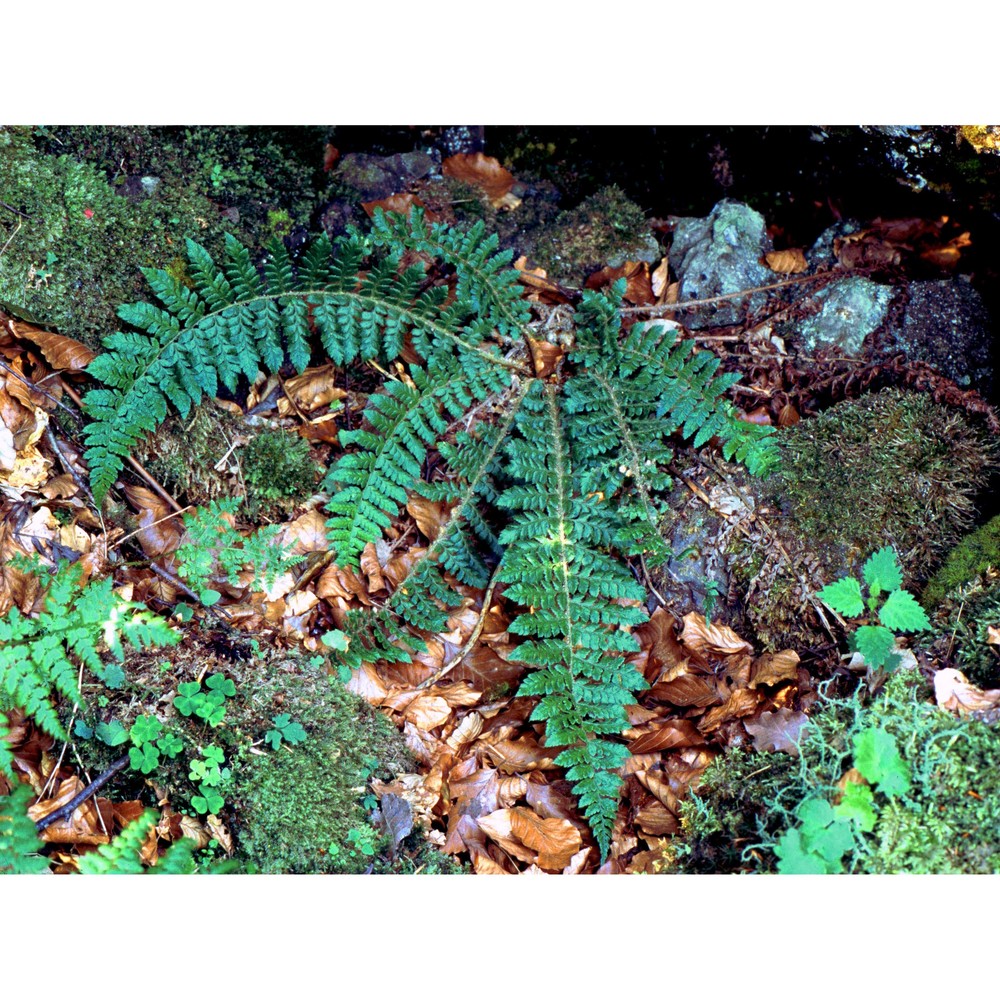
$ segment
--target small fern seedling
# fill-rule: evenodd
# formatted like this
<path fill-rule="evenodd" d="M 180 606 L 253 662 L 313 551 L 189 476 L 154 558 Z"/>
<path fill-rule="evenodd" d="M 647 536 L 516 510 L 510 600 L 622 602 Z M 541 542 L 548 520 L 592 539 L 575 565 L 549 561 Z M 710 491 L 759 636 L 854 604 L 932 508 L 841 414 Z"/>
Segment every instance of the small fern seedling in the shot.
<path fill-rule="evenodd" d="M 864 599 L 859 581 L 852 577 L 844 577 L 828 585 L 818 592 L 817 596 L 833 610 L 848 618 L 877 615 L 880 625 L 861 625 L 849 638 L 850 647 L 858 652 L 873 671 L 887 665 L 891 668 L 898 661 L 895 633 L 920 631 L 931 627 L 926 613 L 911 593 L 902 588 L 902 569 L 895 551 L 887 545 L 871 555 L 862 567 L 862 575 L 868 590 L 868 598 Z"/>

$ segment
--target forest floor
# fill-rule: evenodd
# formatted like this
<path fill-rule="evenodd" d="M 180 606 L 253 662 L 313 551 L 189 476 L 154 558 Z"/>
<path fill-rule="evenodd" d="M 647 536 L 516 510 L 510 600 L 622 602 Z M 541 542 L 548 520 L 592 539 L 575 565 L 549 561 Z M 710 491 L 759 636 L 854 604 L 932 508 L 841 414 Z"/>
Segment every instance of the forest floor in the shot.
<path fill-rule="evenodd" d="M 183 837 L 196 842 L 196 864 L 250 872 L 508 873 L 833 872 L 995 872 L 1000 870 L 1000 785 L 989 765 L 1000 749 L 1000 532 L 989 497 L 998 469 L 989 292 L 993 230 L 972 211 L 915 198 L 878 209 L 833 190 L 825 201 L 742 196 L 725 143 L 741 148 L 746 138 L 688 136 L 692 190 L 655 203 L 637 172 L 607 173 L 639 138 L 462 129 L 302 130 L 0 129 L 0 610 L 8 623 L 45 614 L 48 576 L 64 564 L 168 622 L 180 641 L 166 649 L 127 650 L 117 674 L 80 667 L 74 695 L 56 694 L 66 738 L 55 736 L 11 689 L 5 706 L 13 768 L 0 793 L 28 783 L 33 822 L 69 804 L 131 746 L 134 756 L 93 796 L 39 831 L 48 868 L 67 873 L 151 807 L 156 811 L 138 850 L 147 868 Z M 320 230 L 334 240 L 382 212 L 407 214 L 416 206 L 428 221 L 497 232 L 528 306 L 535 375 L 558 381 L 582 293 L 621 287 L 622 336 L 642 321 L 661 320 L 740 380 L 725 392 L 739 420 L 774 428 L 784 465 L 759 482 L 712 443 L 673 438 L 661 528 L 671 555 L 658 570 L 635 554 L 625 564 L 647 596 L 627 662 L 646 684 L 625 709 L 620 799 L 607 850 L 602 852 L 523 682 L 530 672 L 511 626 L 523 611 L 489 563 L 482 587 L 452 580 L 463 600 L 409 660 L 371 659 L 346 666 L 337 653 L 352 612 L 385 608 L 451 521 L 455 503 L 412 492 L 354 566 L 333 560 L 323 480 L 388 384 L 413 385 L 400 361 L 337 364 L 328 356 L 247 378 L 182 417 L 175 413 L 137 447 L 103 504 L 90 489 L 81 413 L 118 306 L 153 298 L 138 268 L 159 268 L 190 284 L 183 237 L 194 237 L 219 256 L 226 234 L 238 236 L 259 264 L 273 238 L 296 257 Z M 425 258 L 427 286 L 454 292 L 454 274 Z M 986 138 L 965 137 L 968 163 L 993 156 Z M 423 472 L 445 482 L 443 452 L 431 451 Z M 504 420 L 502 402 L 474 416 L 484 427 Z M 0 643 L 11 654 L 25 633 L 7 632 Z M 278 565 L 267 575 L 249 552 Z"/>

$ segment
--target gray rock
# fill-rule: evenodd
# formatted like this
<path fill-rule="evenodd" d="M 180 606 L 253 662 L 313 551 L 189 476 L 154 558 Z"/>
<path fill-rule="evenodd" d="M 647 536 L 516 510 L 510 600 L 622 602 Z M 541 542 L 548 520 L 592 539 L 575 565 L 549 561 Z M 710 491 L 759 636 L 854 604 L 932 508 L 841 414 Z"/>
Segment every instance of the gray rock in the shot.
<path fill-rule="evenodd" d="M 982 300 L 967 278 L 961 276 L 953 279 L 911 283 L 903 320 L 880 345 L 879 354 L 886 357 L 901 352 L 910 360 L 926 361 L 962 388 L 973 388 L 989 398 L 992 394 L 993 372 L 990 347 L 992 338 L 990 316 Z"/>
<path fill-rule="evenodd" d="M 760 262 L 764 253 L 771 249 L 763 216 L 744 204 L 726 199 L 718 203 L 707 218 L 684 218 L 676 220 L 669 257 L 670 263 L 680 281 L 679 297 L 682 301 L 735 293 L 775 281 L 775 274 Z M 748 307 L 752 309 L 765 304 L 765 293 L 760 293 L 709 309 L 694 311 L 684 317 L 684 324 L 693 329 L 736 323 L 745 315 Z"/>
<path fill-rule="evenodd" d="M 808 354 L 821 349 L 834 351 L 848 357 L 861 356 L 864 340 L 884 322 L 888 308 L 895 294 L 894 287 L 879 284 L 866 278 L 852 276 L 840 280 L 815 293 L 814 300 L 822 303 L 820 311 L 798 324 L 796 329 L 797 347 Z"/>
<path fill-rule="evenodd" d="M 336 179 L 358 191 L 365 200 L 376 200 L 401 192 L 413 181 L 429 175 L 437 166 L 433 156 L 421 151 L 415 151 L 410 153 L 381 156 L 350 152 L 341 158 L 335 173 Z"/>

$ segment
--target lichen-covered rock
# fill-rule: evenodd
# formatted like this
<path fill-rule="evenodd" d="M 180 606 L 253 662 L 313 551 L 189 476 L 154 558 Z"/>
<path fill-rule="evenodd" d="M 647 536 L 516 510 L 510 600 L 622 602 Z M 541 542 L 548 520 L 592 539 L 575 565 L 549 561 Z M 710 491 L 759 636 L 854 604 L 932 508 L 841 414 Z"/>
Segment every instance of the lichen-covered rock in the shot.
<path fill-rule="evenodd" d="M 973 388 L 989 398 L 993 390 L 992 332 L 989 314 L 980 296 L 966 277 L 960 276 L 955 279 L 909 283 L 902 323 L 895 326 L 880 347 L 879 353 L 885 356 L 903 352 L 908 360 L 926 361 L 962 388 Z"/>
<path fill-rule="evenodd" d="M 848 357 L 861 356 L 866 338 L 882 325 L 895 292 L 894 288 L 857 276 L 851 276 L 840 280 L 816 292 L 813 299 L 822 304 L 819 312 L 796 324 L 794 334 L 796 347 L 808 354 L 824 349 Z"/>
<path fill-rule="evenodd" d="M 774 282 L 775 274 L 760 262 L 764 253 L 771 249 L 763 216 L 747 205 L 727 199 L 718 203 L 707 218 L 682 218 L 675 221 L 669 261 L 680 282 L 679 301 L 685 301 L 735 293 Z M 692 329 L 738 322 L 748 308 L 757 308 L 765 302 L 765 292 L 691 313 L 684 321 Z"/>

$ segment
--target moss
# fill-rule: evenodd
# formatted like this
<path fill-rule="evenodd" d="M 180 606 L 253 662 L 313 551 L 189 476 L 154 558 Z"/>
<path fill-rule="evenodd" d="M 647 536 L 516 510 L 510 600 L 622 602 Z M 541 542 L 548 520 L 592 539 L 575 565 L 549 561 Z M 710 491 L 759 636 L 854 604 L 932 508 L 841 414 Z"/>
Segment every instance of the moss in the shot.
<path fill-rule="evenodd" d="M 267 430 L 253 436 L 241 453 L 241 465 L 247 493 L 244 509 L 249 518 L 272 520 L 288 513 L 315 490 L 320 468 L 312 458 L 309 443 L 299 435 L 284 430 Z"/>
<path fill-rule="evenodd" d="M 294 666 L 285 671 L 267 671 L 253 697 L 271 712 L 275 696 L 282 696 L 281 708 L 302 724 L 309 734 L 306 741 L 292 748 L 282 748 L 262 756 L 245 749 L 235 755 L 231 791 L 235 816 L 234 829 L 241 853 L 263 874 L 362 872 L 373 859 L 350 848 L 349 832 L 368 827 L 368 816 L 362 804 L 367 780 L 374 773 L 388 777 L 408 768 L 411 762 L 398 732 L 382 715 L 328 677 L 316 672 L 311 675 Z"/>
<path fill-rule="evenodd" d="M 994 766 L 1000 750 L 1000 731 L 975 720 L 959 720 L 937 708 L 930 699 L 930 690 L 915 671 L 903 671 L 891 677 L 883 690 L 866 705 L 857 696 L 832 701 L 812 718 L 803 733 L 798 760 L 782 754 L 753 754 L 734 749 L 713 761 L 694 794 L 681 808 L 686 839 L 678 853 L 678 868 L 689 871 L 773 870 L 774 860 L 770 847 L 784 830 L 795 824 L 794 810 L 803 800 L 816 795 L 833 798 L 838 782 L 853 762 L 853 734 L 877 726 L 892 734 L 911 773 L 911 790 L 891 800 L 877 794 L 877 821 L 873 833 L 862 835 L 861 845 L 844 860 L 848 870 L 860 873 L 1000 873 L 1000 774 Z"/>
<path fill-rule="evenodd" d="M 801 422 L 783 435 L 783 458 L 780 478 L 774 479 L 773 493 L 801 537 L 809 540 L 835 577 L 844 571 L 854 572 L 864 558 L 881 546 L 894 544 L 911 579 L 926 578 L 927 569 L 973 521 L 975 495 L 996 455 L 984 433 L 972 427 L 963 415 L 934 402 L 928 396 L 891 389 L 834 406 L 815 419 Z"/>
<path fill-rule="evenodd" d="M 626 259 L 653 260 L 659 252 L 655 239 L 650 232 L 642 209 L 627 198 L 619 188 L 612 186 L 602 189 L 572 210 L 561 212 L 550 226 L 543 226 L 527 234 L 524 241 L 525 251 L 556 280 L 581 283 L 591 273 L 606 265 L 619 265 Z"/>
<path fill-rule="evenodd" d="M 952 588 L 932 611 L 931 618 L 935 633 L 932 639 L 924 643 L 942 663 L 953 663 L 966 674 L 974 684 L 987 689 L 1000 688 L 1000 655 L 991 640 L 991 630 L 1000 626 L 1000 563 L 993 563 L 970 581 Z"/>
<path fill-rule="evenodd" d="M 922 595 L 925 604 L 930 607 L 939 604 L 948 594 L 973 581 L 981 574 L 992 568 L 1000 569 L 1000 514 L 961 540 L 948 554 L 946 559 L 929 581 Z"/>
<path fill-rule="evenodd" d="M 31 218 L 19 218 L 4 210 L 0 216 L 0 246 L 10 240 L 0 260 L 0 299 L 27 311 L 41 321 L 96 348 L 101 337 L 117 328 L 117 305 L 143 297 L 146 287 L 139 268 L 159 265 L 177 256 L 177 248 L 186 236 L 220 244 L 222 230 L 232 228 L 207 199 L 181 190 L 171 199 L 159 198 L 136 204 L 118 194 L 98 169 L 66 155 L 47 156 L 38 152 L 25 132 L 0 128 L 0 187 L 5 202 Z"/>

